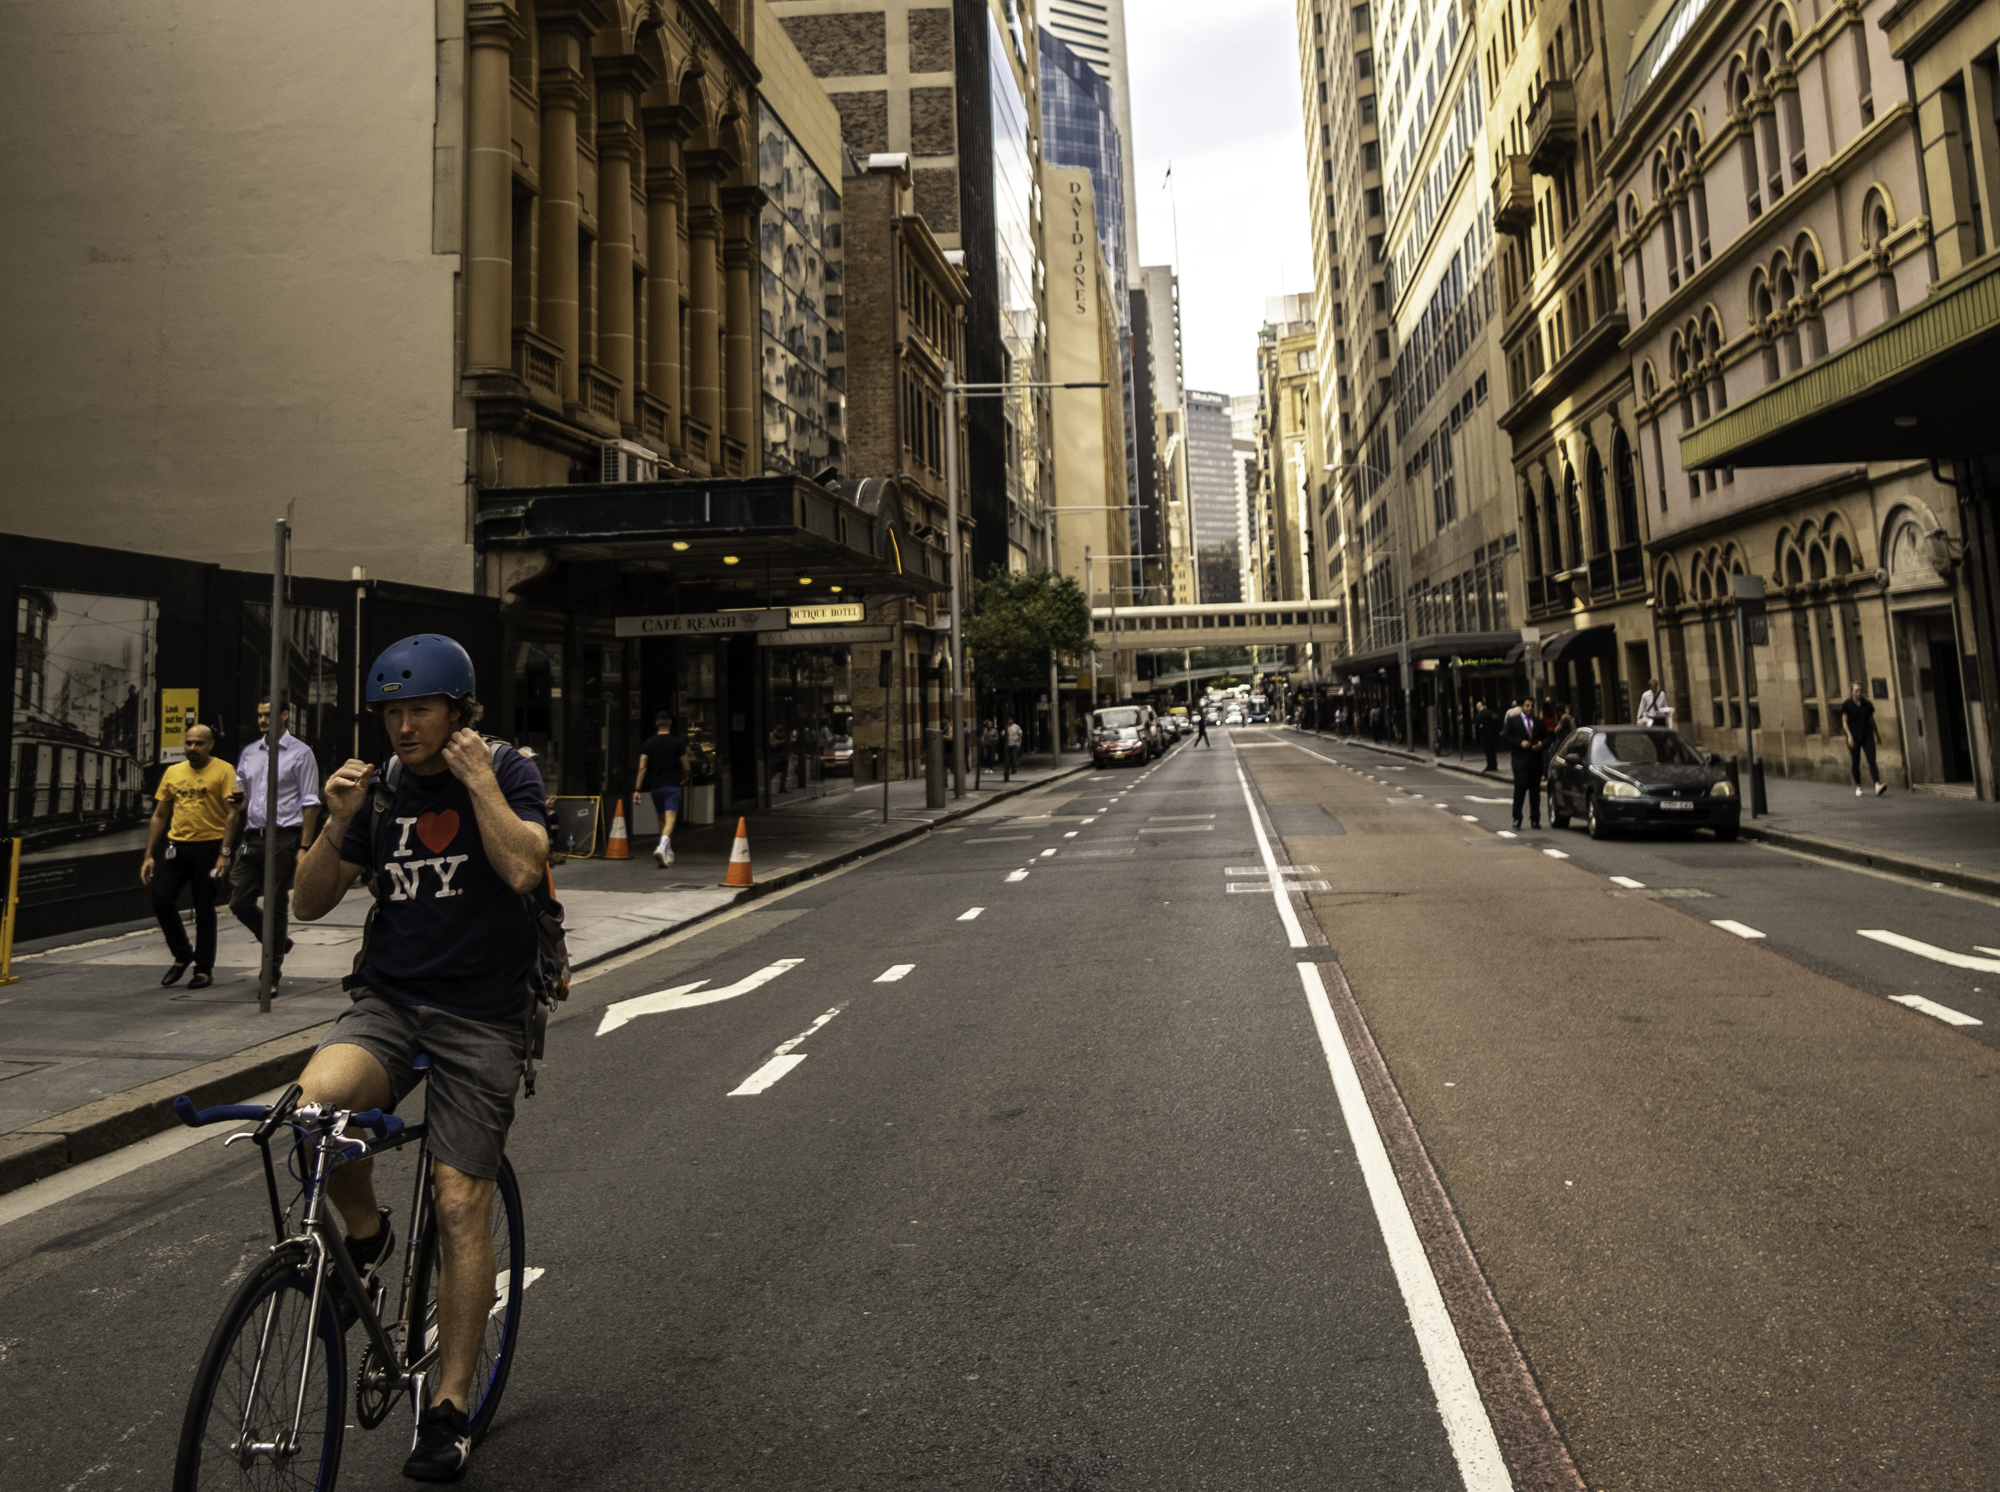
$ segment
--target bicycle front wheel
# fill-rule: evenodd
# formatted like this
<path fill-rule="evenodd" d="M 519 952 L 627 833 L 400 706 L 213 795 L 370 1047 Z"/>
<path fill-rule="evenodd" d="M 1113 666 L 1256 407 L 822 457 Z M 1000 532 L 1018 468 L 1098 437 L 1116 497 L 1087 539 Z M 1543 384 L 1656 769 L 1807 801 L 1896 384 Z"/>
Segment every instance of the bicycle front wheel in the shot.
<path fill-rule="evenodd" d="M 489 1220 L 495 1259 L 493 1293 L 474 1370 L 468 1416 L 475 1445 L 490 1427 L 508 1378 L 518 1338 L 523 1292 L 527 1285 L 523 1212 L 518 1183 L 510 1162 L 502 1156 Z M 437 1224 L 434 1211 L 418 1245 L 409 1320 L 422 1325 L 422 1338 L 408 1349 L 414 1359 L 436 1351 L 438 1344 L 437 1293 L 439 1259 Z"/>
<path fill-rule="evenodd" d="M 344 1425 L 345 1362 L 343 1341 L 331 1298 L 323 1293 L 316 1321 L 311 1320 L 313 1291 L 312 1250 L 297 1241 L 280 1247 L 237 1289 L 214 1332 L 200 1364 L 183 1424 L 173 1485 L 175 1492 L 332 1490 L 336 1479 Z"/>

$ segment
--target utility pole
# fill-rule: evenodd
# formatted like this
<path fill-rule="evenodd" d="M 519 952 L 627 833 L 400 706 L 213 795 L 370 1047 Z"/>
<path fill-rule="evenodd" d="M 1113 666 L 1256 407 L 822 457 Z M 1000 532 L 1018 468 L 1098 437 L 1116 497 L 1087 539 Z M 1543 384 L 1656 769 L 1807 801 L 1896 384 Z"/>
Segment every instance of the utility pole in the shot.
<path fill-rule="evenodd" d="M 270 621 L 269 707 L 265 740 L 266 747 L 263 864 L 263 943 L 259 990 L 259 1013 L 270 1014 L 277 981 L 280 884 L 278 856 L 278 815 L 280 760 L 286 667 L 286 642 L 284 581 L 290 524 L 283 518 L 275 523 L 273 577 Z"/>

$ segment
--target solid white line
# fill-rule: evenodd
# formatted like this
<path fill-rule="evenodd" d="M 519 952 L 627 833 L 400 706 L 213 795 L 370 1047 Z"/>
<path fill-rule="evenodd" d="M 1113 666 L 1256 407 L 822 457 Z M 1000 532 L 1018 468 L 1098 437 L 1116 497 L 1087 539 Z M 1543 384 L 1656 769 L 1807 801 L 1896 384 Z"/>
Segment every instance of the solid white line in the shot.
<path fill-rule="evenodd" d="M 1197 814 L 1155 815 L 1149 817 L 1148 822 L 1204 821 L 1217 819 L 1218 815 L 1214 813 Z"/>
<path fill-rule="evenodd" d="M 219 1142 L 244 1126 L 219 1125 L 195 1129 L 176 1124 L 173 1129 L 160 1132 L 110 1153 L 79 1164 L 0 1196 L 0 1226 L 6 1225 L 209 1139 Z M 270 1104 L 284 1090 L 274 1089 L 239 1101 L 252 1104 Z"/>
<path fill-rule="evenodd" d="M 1508 1492 L 1512 1485 L 1479 1393 L 1393 1170 L 1349 1051 L 1335 1021 L 1317 963 L 1298 963 L 1298 970 L 1337 1094 L 1442 1419 L 1467 1492 Z"/>
<path fill-rule="evenodd" d="M 1547 856 L 1561 860 L 1570 858 L 1566 852 L 1551 848 L 1545 848 L 1541 851 Z"/>
<path fill-rule="evenodd" d="M 970 909 L 955 920 L 966 921 L 976 920 L 986 908 L 983 907 L 975 907 Z"/>
<path fill-rule="evenodd" d="M 1613 876 L 1609 878 L 1612 883 L 1628 889 L 1644 889 L 1644 883 L 1628 877 L 1620 876 Z"/>
<path fill-rule="evenodd" d="M 1762 939 L 1766 937 L 1765 933 L 1736 921 L 1727 919 L 1711 919 L 1712 924 L 1745 939 Z"/>
<path fill-rule="evenodd" d="M 806 1060 L 806 1055 L 794 1053 L 775 1057 L 759 1068 L 725 1096 L 753 1096 L 764 1092 L 794 1068 Z"/>
<path fill-rule="evenodd" d="M 1858 929 L 1858 935 L 1916 954 L 1953 967 L 1982 972 L 2000 973 L 2000 959 L 1981 958 L 1958 953 L 1883 929 Z"/>
<path fill-rule="evenodd" d="M 1980 1020 L 1917 995 L 1888 996 L 1892 1001 L 1955 1026 L 1978 1026 L 1984 1023 Z"/>
<path fill-rule="evenodd" d="M 1025 880 L 1028 876 L 1029 872 L 1024 869 L 1018 869 L 1009 873 L 1005 879 L 1010 883 Z"/>
<path fill-rule="evenodd" d="M 1289 946 L 1294 948 L 1307 947 L 1306 938 L 1281 882 L 1278 863 L 1262 824 L 1244 771 L 1239 763 L 1235 768 L 1263 863 L 1272 883 L 1272 894 L 1289 940 Z"/>
<path fill-rule="evenodd" d="M 899 964 L 891 966 L 872 982 L 881 983 L 898 982 L 910 973 L 915 968 L 915 964 Z"/>

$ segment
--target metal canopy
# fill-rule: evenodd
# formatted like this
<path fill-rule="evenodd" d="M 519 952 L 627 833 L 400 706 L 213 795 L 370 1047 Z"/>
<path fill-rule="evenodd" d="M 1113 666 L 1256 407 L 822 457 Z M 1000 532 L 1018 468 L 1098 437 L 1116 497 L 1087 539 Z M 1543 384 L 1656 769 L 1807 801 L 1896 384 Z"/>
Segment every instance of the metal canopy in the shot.
<path fill-rule="evenodd" d="M 1543 641 L 1541 654 L 1544 665 L 1604 658 L 1615 658 L 1617 645 L 1615 625 L 1602 624 L 1561 632 Z"/>
<path fill-rule="evenodd" d="M 1680 436 L 1682 465 L 1688 471 L 1719 466 L 1815 465 L 1903 459 L 1960 458 L 1983 452 L 2000 444 L 1993 417 L 1993 389 L 2000 372 L 2000 260 L 1935 292 L 1924 303 Z"/>
<path fill-rule="evenodd" d="M 742 583 L 766 571 L 809 572 L 816 582 L 922 595 L 948 588 L 948 565 L 940 545 L 909 533 L 891 484 L 879 478 L 824 487 L 793 475 L 756 478 L 489 489 L 479 493 L 478 520 L 482 543 L 487 549 L 542 549 L 558 560 L 665 564 L 686 580 Z"/>

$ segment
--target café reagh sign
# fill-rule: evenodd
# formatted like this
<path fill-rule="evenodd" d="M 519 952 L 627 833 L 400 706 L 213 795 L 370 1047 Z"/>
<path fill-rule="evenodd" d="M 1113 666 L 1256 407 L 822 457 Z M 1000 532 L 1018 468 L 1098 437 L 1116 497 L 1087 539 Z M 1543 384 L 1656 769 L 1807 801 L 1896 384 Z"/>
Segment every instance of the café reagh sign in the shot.
<path fill-rule="evenodd" d="M 785 629 L 790 623 L 787 608 L 621 617 L 615 618 L 614 635 L 624 637 L 749 634 Z"/>

